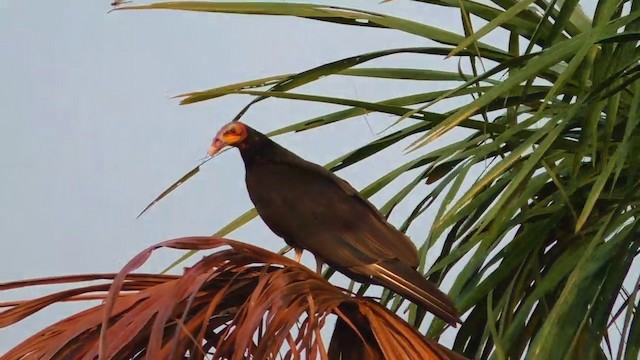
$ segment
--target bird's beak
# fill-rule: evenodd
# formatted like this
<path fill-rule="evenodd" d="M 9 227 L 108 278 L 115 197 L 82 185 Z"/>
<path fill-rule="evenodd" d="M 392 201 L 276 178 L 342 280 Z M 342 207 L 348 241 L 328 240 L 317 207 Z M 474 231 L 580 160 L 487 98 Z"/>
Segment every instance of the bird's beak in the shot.
<path fill-rule="evenodd" d="M 208 155 L 211 157 L 213 156 L 226 146 L 227 144 L 221 140 L 217 137 L 216 137 L 213 141 L 209 149 Z"/>

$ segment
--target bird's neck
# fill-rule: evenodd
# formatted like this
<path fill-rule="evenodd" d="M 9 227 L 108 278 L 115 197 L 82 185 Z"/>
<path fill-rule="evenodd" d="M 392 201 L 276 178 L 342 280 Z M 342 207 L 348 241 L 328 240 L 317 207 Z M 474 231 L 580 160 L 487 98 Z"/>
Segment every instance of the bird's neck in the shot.
<path fill-rule="evenodd" d="M 246 167 L 274 160 L 274 154 L 277 155 L 278 151 L 281 147 L 266 136 L 261 136 L 256 138 L 255 138 L 238 147 L 241 155 Z"/>
<path fill-rule="evenodd" d="M 294 164 L 302 162 L 305 162 L 305 160 L 263 135 L 259 137 L 252 139 L 243 146 L 239 147 L 239 149 L 247 170 L 257 166 L 278 163 Z"/>

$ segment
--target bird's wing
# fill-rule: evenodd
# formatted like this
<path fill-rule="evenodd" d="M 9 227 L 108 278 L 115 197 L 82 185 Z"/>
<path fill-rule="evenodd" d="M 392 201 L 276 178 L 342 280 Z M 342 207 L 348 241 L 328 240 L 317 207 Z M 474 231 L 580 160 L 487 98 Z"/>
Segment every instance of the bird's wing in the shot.
<path fill-rule="evenodd" d="M 347 182 L 323 167 L 297 157 L 288 159 L 283 163 L 289 167 L 289 170 L 281 169 L 282 175 L 293 178 L 302 178 L 305 188 L 315 192 L 315 204 L 309 204 L 303 210 L 315 212 L 315 216 L 319 219 L 335 219 L 329 224 L 340 223 L 344 224 L 340 229 L 340 235 L 335 234 L 324 237 L 325 242 L 339 244 L 346 242 L 356 250 L 369 257 L 369 261 L 386 260 L 396 258 L 415 268 L 419 262 L 416 248 L 409 238 L 391 225 L 375 206 L 365 199 Z M 297 199 L 299 203 L 303 199 Z"/>
<path fill-rule="evenodd" d="M 355 198 L 368 208 L 372 214 L 381 220 L 387 223 L 386 217 L 372 204 L 366 199 L 361 196 L 359 192 L 352 187 L 349 183 L 335 174 L 331 171 L 317 164 L 303 160 L 296 165 L 309 171 L 325 177 L 333 182 L 347 194 Z"/>

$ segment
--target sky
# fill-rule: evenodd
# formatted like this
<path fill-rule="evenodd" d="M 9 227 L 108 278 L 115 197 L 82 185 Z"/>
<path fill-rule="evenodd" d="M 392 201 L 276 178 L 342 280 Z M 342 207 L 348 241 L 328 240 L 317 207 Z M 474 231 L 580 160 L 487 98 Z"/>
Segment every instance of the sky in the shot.
<path fill-rule="evenodd" d="M 227 122 L 252 98 L 245 96 L 232 96 L 182 107 L 173 95 L 279 74 L 297 72 L 341 58 L 385 48 L 436 45 L 429 40 L 392 31 L 357 28 L 292 18 L 159 11 L 132 11 L 107 14 L 110 1 L 62 0 L 54 1 L 0 0 L 0 48 L 4 49 L 0 70 L 0 167 L 5 173 L 0 179 L 0 237 L 4 240 L 0 257 L 0 283 L 20 279 L 82 273 L 117 272 L 134 254 L 155 243 L 180 236 L 209 235 L 251 207 L 245 188 L 243 166 L 237 151 L 230 151 L 208 163 L 198 175 L 140 218 L 135 215 L 163 190 L 198 163 L 218 129 Z M 279 137 L 275 140 L 309 160 L 323 164 L 376 138 L 395 118 L 372 114 L 312 131 Z M 433 91 L 446 87 L 441 83 L 380 82 L 336 76 L 304 88 L 305 92 L 367 100 L 379 100 L 420 91 Z M 342 108 L 335 106 L 267 99 L 250 110 L 242 120 L 264 132 Z M 459 16 L 455 11 L 406 1 L 358 1 L 360 9 L 389 13 L 460 32 Z M 0 330 L 0 354 L 44 327 L 81 308 L 76 303 L 45 310 L 11 327 Z M 401 146 L 338 174 L 359 189 L 392 169 L 403 154 Z M 276 251 L 284 245 L 259 219 L 229 236 Z M 376 66 L 405 66 L 456 71 L 457 61 L 401 55 L 371 63 Z M 161 250 L 140 270 L 158 273 L 183 253 Z M 51 288 L 35 288 L 24 291 L 0 294 L 0 302 L 48 294 Z M 378 206 L 403 186 L 400 180 L 372 198 Z M 350 1 L 325 1 L 319 3 L 354 6 Z M 409 206 L 392 217 L 398 225 Z M 305 255 L 305 263 L 314 268 L 313 256 Z M 428 223 L 412 231 L 424 235 Z"/>

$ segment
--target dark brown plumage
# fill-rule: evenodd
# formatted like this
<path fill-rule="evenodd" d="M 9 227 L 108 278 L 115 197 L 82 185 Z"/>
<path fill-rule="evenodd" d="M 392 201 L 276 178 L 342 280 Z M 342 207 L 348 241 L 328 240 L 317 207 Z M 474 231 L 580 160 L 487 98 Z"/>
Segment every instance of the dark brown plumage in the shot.
<path fill-rule="evenodd" d="M 242 123 L 234 122 L 224 126 L 213 141 L 210 151 L 210 156 L 229 144 L 239 149 L 246 168 L 246 183 L 249 195 L 260 216 L 270 229 L 296 250 L 298 260 L 303 248 L 316 255 L 316 261 L 323 261 L 352 279 L 362 282 L 379 284 L 408 298 L 454 326 L 461 320 L 451 300 L 443 293 L 416 271 L 419 261 L 416 247 L 405 235 L 393 227 L 377 209 L 345 181 L 323 167 L 305 160 L 279 145 L 261 133 Z"/>

